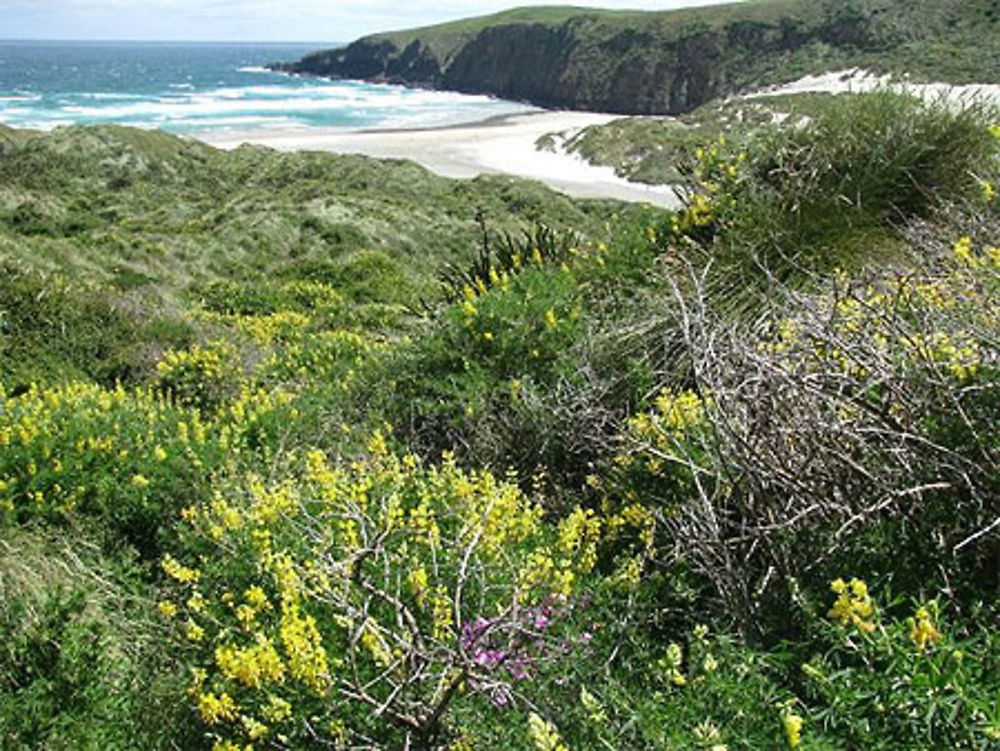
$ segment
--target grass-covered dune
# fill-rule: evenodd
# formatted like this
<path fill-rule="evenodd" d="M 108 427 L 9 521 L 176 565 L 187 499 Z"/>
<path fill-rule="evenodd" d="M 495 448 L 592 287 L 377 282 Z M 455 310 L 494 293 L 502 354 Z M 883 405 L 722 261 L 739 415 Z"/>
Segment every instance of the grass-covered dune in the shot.
<path fill-rule="evenodd" d="M 763 125 L 780 122 L 790 127 L 838 107 L 849 94 L 807 93 L 761 96 L 745 99 L 736 98 L 714 101 L 675 118 L 626 117 L 570 133 L 548 133 L 536 143 L 538 149 L 560 150 L 580 156 L 591 164 L 612 167 L 617 175 L 634 182 L 653 184 L 679 184 L 689 182 L 698 151 L 721 135 L 740 142 L 749 138 Z"/>
<path fill-rule="evenodd" d="M 712 134 L 694 158 L 684 206 L 676 212 L 567 200 L 529 183 L 439 181 L 410 165 L 249 150 L 226 154 L 157 134 L 105 128 L 4 135 L 2 248 L 11 271 L 0 279 L 0 747 L 7 749 L 525 749 L 531 751 L 685 749 L 994 749 L 1000 740 L 1000 588 L 995 561 L 1000 512 L 1000 217 L 997 113 L 978 106 L 959 112 L 886 92 L 847 98 L 790 128 L 766 122 L 735 139 Z M 357 248 L 327 235 L 320 207 L 351 216 Z M 146 368 L 108 369 L 108 351 L 145 351 Z"/>
<path fill-rule="evenodd" d="M 573 202 L 537 184 L 497 176 L 450 182 L 414 164 L 317 153 L 282 154 L 249 145 L 229 153 L 163 133 L 104 126 L 62 129 L 49 134 L 0 129 L 0 263 L 5 270 L 0 297 L 6 327 L 0 330 L 0 373 L 11 385 L 78 369 L 111 383 L 117 377 L 128 379 L 150 365 L 159 345 L 190 341 L 191 333 L 180 312 L 197 302 L 209 285 L 222 281 L 246 285 L 260 278 L 332 282 L 346 298 L 386 312 L 440 297 L 435 272 L 479 243 L 482 217 L 494 230 L 518 233 L 542 224 L 586 233 L 601 225 L 609 209 L 602 202 Z M 137 349 L 127 342 L 128 335 L 143 342 Z"/>
<path fill-rule="evenodd" d="M 569 7 L 525 8 L 423 28 L 372 35 L 341 49 L 321 51 L 276 67 L 292 72 L 344 78 L 377 80 L 500 96 L 544 106 L 635 114 L 679 114 L 724 95 L 764 85 L 786 82 L 807 74 L 856 66 L 949 82 L 991 82 L 997 80 L 1000 11 L 991 0 L 854 0 L 850 2 L 802 0 L 759 0 L 718 6 L 659 12 L 604 11 Z"/>

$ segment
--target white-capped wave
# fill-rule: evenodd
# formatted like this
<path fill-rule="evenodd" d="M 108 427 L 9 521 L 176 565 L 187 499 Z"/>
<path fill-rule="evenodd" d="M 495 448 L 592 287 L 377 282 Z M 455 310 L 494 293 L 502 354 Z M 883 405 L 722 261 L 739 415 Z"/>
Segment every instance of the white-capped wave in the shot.
<path fill-rule="evenodd" d="M 253 73 L 269 73 L 273 72 L 266 68 L 259 66 L 245 66 L 237 69 L 238 72 Z"/>
<path fill-rule="evenodd" d="M 146 128 L 165 127 L 176 132 L 212 129 L 228 129 L 340 127 L 347 129 L 431 127 L 472 122 L 491 116 L 528 111 L 528 107 L 486 96 L 461 94 L 351 81 L 325 81 L 321 79 L 285 79 L 284 83 L 264 84 L 243 87 L 222 85 L 200 92 L 192 83 L 177 82 L 151 94 L 131 92 L 83 92 L 66 95 L 51 106 L 31 105 L 42 98 L 36 94 L 17 90 L 17 97 L 0 97 L 1 122 L 25 126 L 50 128 L 75 122 L 111 121 Z"/>
<path fill-rule="evenodd" d="M 146 98 L 144 95 L 118 92 L 80 92 L 82 93 L 72 95 L 76 98 L 103 101 L 128 101 L 141 100 Z"/>

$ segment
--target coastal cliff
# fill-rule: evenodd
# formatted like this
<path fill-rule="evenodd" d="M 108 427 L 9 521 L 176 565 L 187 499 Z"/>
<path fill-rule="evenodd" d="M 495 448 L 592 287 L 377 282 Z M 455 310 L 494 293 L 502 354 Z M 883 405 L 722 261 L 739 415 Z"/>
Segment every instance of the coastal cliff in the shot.
<path fill-rule="evenodd" d="M 995 0 L 942 0 L 905 3 L 900 0 L 861 0 L 854 2 L 800 0 L 765 0 L 757 2 L 664 12 L 619 12 L 569 8 L 527 8 L 432 27 L 365 37 L 343 48 L 316 52 L 296 62 L 277 64 L 273 68 L 295 73 L 392 83 L 492 95 L 548 107 L 606 111 L 625 114 L 680 114 L 716 98 L 748 88 L 784 82 L 809 73 L 856 65 L 963 82 L 997 74 L 981 66 L 997 66 L 979 45 L 995 46 L 1000 3 Z"/>

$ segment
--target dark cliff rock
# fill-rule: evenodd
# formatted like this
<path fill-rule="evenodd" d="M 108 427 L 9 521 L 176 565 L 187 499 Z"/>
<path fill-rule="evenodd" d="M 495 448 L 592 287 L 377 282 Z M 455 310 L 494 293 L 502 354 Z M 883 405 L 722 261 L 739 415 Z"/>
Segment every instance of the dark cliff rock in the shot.
<path fill-rule="evenodd" d="M 678 114 L 725 95 L 753 86 L 782 82 L 806 73 L 855 64 L 865 56 L 904 42 L 886 31 L 898 32 L 904 0 L 851 0 L 820 2 L 813 0 L 767 0 L 750 4 L 670 12 L 619 14 L 576 10 L 555 21 L 531 22 L 528 10 L 413 31 L 367 37 L 339 50 L 319 52 L 278 68 L 291 72 L 447 89 L 467 93 L 484 93 L 547 107 L 594 110 L 626 114 Z M 879 24 L 880 13 L 892 14 L 892 24 Z M 914 0 L 939 11 L 942 3 Z"/>

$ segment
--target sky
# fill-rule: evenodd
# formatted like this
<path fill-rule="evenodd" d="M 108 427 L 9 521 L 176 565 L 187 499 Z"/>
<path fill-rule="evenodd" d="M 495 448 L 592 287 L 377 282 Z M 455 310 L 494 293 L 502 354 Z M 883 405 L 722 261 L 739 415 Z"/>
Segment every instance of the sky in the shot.
<path fill-rule="evenodd" d="M 111 0 L 0 0 L 0 39 L 244 40 L 249 41 L 349 41 L 368 33 L 424 25 L 468 16 L 485 14 L 515 6 L 564 4 L 545 0 L 331 0 Z M 717 3 L 721 0 L 577 0 L 572 5 L 610 8 L 665 9 Z"/>

